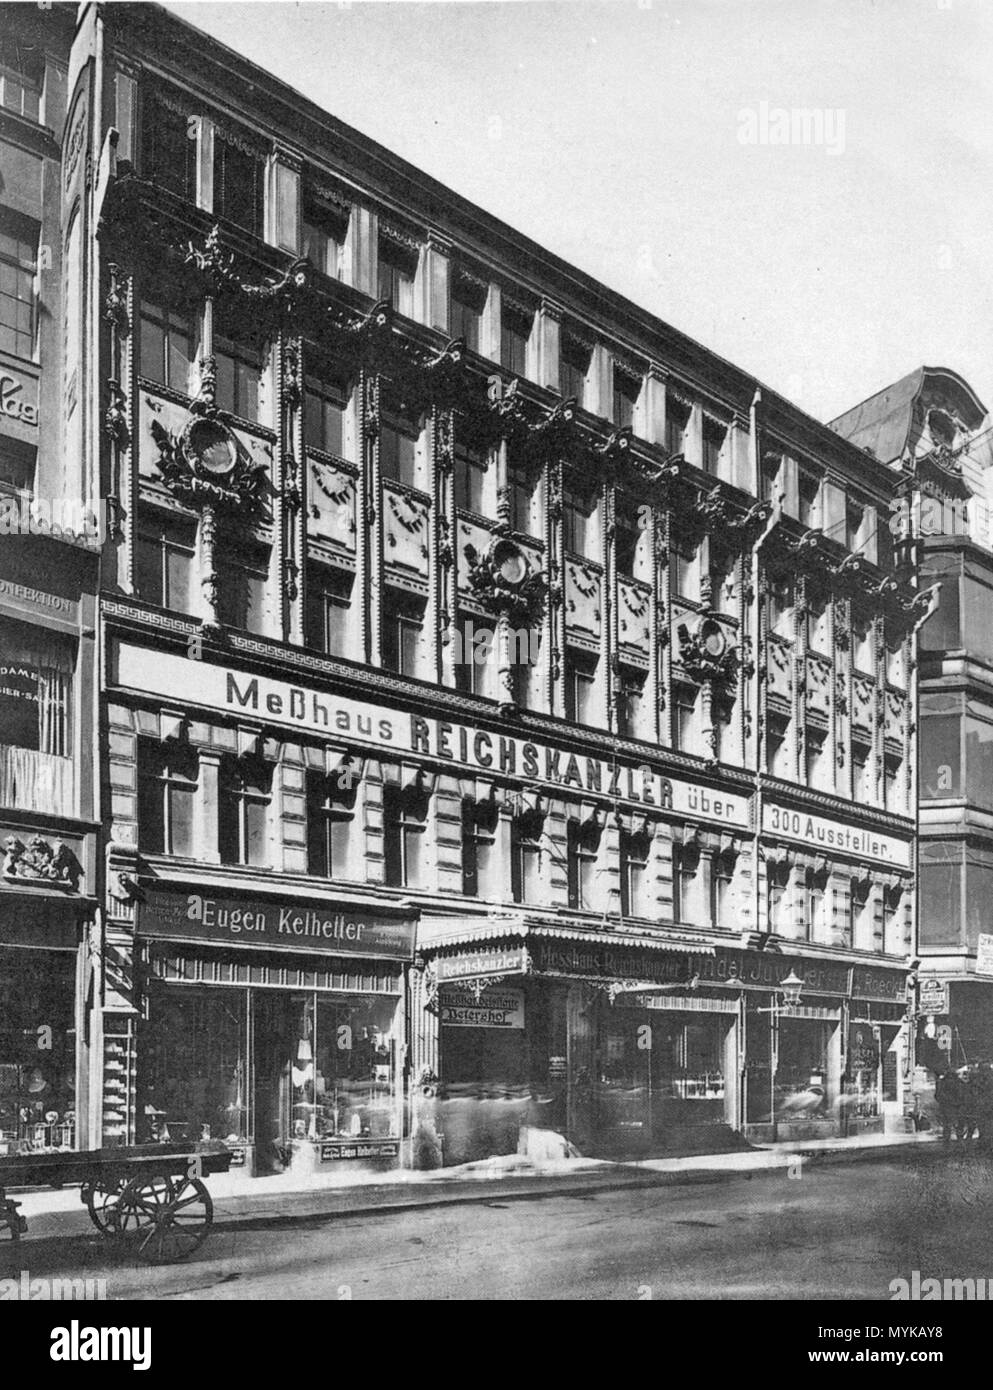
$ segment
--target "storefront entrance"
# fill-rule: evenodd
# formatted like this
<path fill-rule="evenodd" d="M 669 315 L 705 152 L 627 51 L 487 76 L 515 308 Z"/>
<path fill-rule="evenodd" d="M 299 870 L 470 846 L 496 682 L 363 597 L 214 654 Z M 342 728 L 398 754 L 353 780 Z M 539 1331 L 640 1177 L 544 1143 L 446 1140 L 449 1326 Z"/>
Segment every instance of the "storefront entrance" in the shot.
<path fill-rule="evenodd" d="M 55 951 L 4 946 L 0 950 L 0 1155 L 76 1148 L 76 951 Z"/>

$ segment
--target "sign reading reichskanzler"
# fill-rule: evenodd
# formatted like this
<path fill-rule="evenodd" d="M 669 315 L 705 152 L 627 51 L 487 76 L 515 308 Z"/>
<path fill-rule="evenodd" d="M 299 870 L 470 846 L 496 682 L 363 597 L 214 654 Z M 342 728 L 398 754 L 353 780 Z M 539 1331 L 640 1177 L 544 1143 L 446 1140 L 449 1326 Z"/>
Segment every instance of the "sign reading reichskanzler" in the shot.
<path fill-rule="evenodd" d="M 590 756 L 535 741 L 406 712 L 272 678 L 120 643 L 111 665 L 114 685 L 242 717 L 248 717 L 346 743 L 369 744 L 466 766 L 533 787 L 561 787 L 731 826 L 746 827 L 750 824 L 750 799 L 739 792 L 720 790 L 664 773 L 661 767 L 648 761 Z"/>
<path fill-rule="evenodd" d="M 144 936 L 260 947 L 266 949 L 318 951 L 330 955 L 371 956 L 405 960 L 413 958 L 414 919 L 397 918 L 365 908 L 343 908 L 323 903 L 253 899 L 219 893 L 174 891 L 146 887 L 138 915 L 138 932 Z"/>

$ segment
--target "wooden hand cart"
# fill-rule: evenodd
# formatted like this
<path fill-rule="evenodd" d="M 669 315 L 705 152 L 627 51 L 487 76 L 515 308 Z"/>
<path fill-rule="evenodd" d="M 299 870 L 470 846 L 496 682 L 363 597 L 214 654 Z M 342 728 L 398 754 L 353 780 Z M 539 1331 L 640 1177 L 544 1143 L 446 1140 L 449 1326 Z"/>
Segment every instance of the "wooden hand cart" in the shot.
<path fill-rule="evenodd" d="M 27 1220 L 18 1212 L 21 1204 L 6 1197 L 7 1187 L 63 1186 L 80 1185 L 80 1196 L 95 1226 L 105 1237 L 133 1244 L 138 1256 L 149 1263 L 172 1263 L 187 1257 L 204 1243 L 213 1221 L 213 1204 L 202 1177 L 229 1170 L 232 1155 L 222 1144 L 202 1143 L 196 1146 L 155 1144 L 77 1152 L 42 1153 L 0 1157 L 0 1232 L 6 1227 L 15 1242 L 27 1229 Z"/>

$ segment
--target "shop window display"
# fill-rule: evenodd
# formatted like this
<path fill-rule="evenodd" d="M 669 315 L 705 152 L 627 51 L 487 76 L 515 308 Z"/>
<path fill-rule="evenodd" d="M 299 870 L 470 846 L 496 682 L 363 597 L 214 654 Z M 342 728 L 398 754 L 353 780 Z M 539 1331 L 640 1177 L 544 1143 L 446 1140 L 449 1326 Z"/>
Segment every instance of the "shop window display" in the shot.
<path fill-rule="evenodd" d="M 244 1143 L 248 1137 L 248 1100 L 247 997 L 244 991 L 157 988 L 150 996 L 147 1025 L 140 1049 L 142 1061 L 138 1102 L 139 1129 L 145 1142 L 178 1142 L 220 1139 L 230 1143 Z"/>
<path fill-rule="evenodd" d="M 74 999 L 76 954 L 32 950 L 0 949 L 0 1155 L 74 1149 L 76 1136 Z"/>
<path fill-rule="evenodd" d="M 299 999 L 299 1036 L 291 1069 L 292 1101 L 291 1133 L 294 1140 L 395 1136 L 395 1128 L 393 1000 L 368 996 L 328 997 L 294 997 Z"/>

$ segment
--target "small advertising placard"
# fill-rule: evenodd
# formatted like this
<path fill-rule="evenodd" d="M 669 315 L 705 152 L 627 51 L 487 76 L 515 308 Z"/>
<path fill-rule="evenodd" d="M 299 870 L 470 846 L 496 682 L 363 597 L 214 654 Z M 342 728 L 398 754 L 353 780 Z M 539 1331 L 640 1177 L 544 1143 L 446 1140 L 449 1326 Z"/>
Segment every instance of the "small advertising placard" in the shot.
<path fill-rule="evenodd" d="M 361 1139 L 323 1142 L 320 1147 L 320 1158 L 322 1162 L 341 1160 L 393 1159 L 399 1157 L 399 1139 Z"/>

